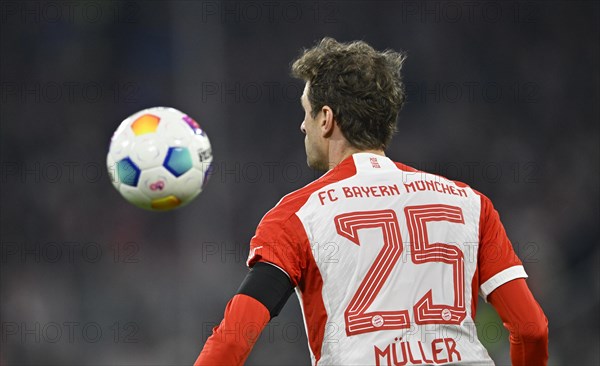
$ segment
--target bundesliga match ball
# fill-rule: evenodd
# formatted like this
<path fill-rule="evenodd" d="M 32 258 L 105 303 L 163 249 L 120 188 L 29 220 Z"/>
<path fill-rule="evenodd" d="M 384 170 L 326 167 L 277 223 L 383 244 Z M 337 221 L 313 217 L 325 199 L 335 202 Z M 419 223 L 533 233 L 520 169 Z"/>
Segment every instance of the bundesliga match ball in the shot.
<path fill-rule="evenodd" d="M 198 195 L 206 184 L 212 161 L 211 145 L 206 134 L 192 118 L 177 109 L 165 107 L 154 107 L 137 112 L 124 120 L 112 136 L 107 159 L 108 170 L 113 184 L 125 199 L 136 206 L 153 211 L 165 211 L 186 205 Z"/>

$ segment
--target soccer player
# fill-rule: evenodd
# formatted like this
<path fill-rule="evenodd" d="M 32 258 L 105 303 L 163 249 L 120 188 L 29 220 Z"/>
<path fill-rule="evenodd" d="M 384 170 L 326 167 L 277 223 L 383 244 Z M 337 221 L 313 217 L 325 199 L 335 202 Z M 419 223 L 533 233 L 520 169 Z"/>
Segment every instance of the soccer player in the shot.
<path fill-rule="evenodd" d="M 264 216 L 250 242 L 249 273 L 225 309 L 224 319 L 212 332 L 195 365 L 242 365 L 265 325 L 279 313 L 294 289 L 299 298 L 304 317 L 312 363 L 316 365 L 383 365 L 438 364 L 494 365 L 478 338 L 474 321 L 478 294 L 493 305 L 510 333 L 510 355 L 514 365 L 545 365 L 548 357 L 547 319 L 524 281 L 527 275 L 507 236 L 496 211 L 488 198 L 465 184 L 420 171 L 389 159 L 384 153 L 395 129 L 396 120 L 405 98 L 400 72 L 405 55 L 391 51 L 378 52 L 364 42 L 341 43 L 327 37 L 306 51 L 293 63 L 292 73 L 306 82 L 301 101 L 305 116 L 300 128 L 304 134 L 308 166 L 327 171 L 321 178 L 286 196 Z"/>

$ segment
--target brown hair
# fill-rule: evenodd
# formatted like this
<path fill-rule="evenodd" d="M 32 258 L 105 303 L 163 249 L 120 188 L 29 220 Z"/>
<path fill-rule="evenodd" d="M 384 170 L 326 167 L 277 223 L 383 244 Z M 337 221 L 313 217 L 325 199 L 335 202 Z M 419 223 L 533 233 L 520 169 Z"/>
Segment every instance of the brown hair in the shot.
<path fill-rule="evenodd" d="M 313 48 L 306 50 L 292 63 L 292 75 L 309 83 L 308 98 L 312 108 L 312 118 L 316 116 L 323 106 L 328 105 L 333 111 L 334 117 L 342 132 L 351 145 L 360 149 L 382 149 L 386 147 L 396 129 L 396 120 L 405 100 L 405 94 L 400 72 L 405 58 L 405 54 L 387 50 L 379 52 L 363 41 L 356 41 L 349 43 L 341 43 L 331 38 L 324 38 Z"/>

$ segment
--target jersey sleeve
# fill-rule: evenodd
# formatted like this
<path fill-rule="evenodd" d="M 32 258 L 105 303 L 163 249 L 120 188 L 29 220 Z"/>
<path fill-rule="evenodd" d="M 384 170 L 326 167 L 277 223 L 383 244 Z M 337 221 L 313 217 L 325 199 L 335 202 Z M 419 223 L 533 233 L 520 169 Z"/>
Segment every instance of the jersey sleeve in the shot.
<path fill-rule="evenodd" d="M 262 331 L 270 319 L 269 310 L 261 303 L 257 300 L 249 296 L 242 294 L 236 294 L 228 303 L 224 313 L 224 317 L 220 324 L 213 328 L 213 333 L 206 342 L 200 354 L 194 364 L 194 366 L 239 365 L 243 365 Z"/>
<path fill-rule="evenodd" d="M 513 366 L 546 365 L 548 360 L 548 320 L 523 279 L 517 279 L 501 286 L 489 295 L 489 301 L 494 307 L 500 316 L 505 326 L 510 331 L 510 353 Z"/>
<path fill-rule="evenodd" d="M 501 285 L 518 278 L 527 278 L 527 275 L 520 260 L 514 251 L 511 243 L 500 220 L 498 212 L 494 208 L 490 200 L 484 195 L 480 194 L 481 199 L 480 234 L 480 242 L 478 258 L 479 286 L 480 295 L 486 300 L 489 294 Z"/>
<path fill-rule="evenodd" d="M 295 288 L 301 280 L 305 257 L 304 252 L 308 241 L 302 224 L 295 213 L 286 212 L 284 208 L 279 208 L 277 205 L 273 210 L 269 211 L 258 225 L 255 236 L 251 239 L 249 256 L 247 262 L 247 266 L 251 267 L 258 262 L 266 262 L 274 265 L 286 273 Z"/>

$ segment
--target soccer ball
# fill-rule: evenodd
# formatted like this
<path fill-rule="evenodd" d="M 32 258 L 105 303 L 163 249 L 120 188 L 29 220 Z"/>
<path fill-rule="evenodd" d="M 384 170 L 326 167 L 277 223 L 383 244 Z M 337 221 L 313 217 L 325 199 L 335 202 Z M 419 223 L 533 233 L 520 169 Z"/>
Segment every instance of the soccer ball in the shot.
<path fill-rule="evenodd" d="M 177 109 L 165 107 L 153 107 L 138 112 L 125 119 L 116 130 L 112 137 L 107 158 L 108 171 L 114 186 L 127 201 L 139 207 L 154 211 L 164 211 L 184 206 L 193 200 L 203 189 L 207 181 L 212 161 L 211 145 L 206 134 L 192 118 Z"/>

